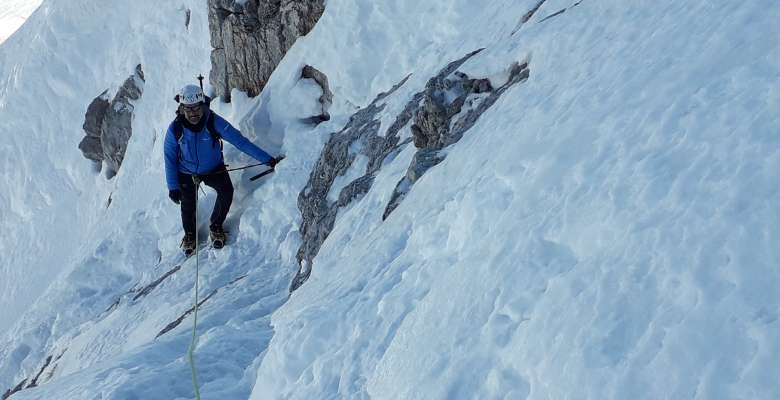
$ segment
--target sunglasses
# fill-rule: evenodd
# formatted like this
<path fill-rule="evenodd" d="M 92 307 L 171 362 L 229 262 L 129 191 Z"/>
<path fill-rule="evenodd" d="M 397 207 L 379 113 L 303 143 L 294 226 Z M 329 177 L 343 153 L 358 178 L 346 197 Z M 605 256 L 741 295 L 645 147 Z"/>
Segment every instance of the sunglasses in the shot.
<path fill-rule="evenodd" d="M 197 104 L 193 105 L 181 105 L 182 109 L 182 111 L 192 113 L 196 112 L 200 110 L 201 110 L 202 106 L 201 104 Z"/>

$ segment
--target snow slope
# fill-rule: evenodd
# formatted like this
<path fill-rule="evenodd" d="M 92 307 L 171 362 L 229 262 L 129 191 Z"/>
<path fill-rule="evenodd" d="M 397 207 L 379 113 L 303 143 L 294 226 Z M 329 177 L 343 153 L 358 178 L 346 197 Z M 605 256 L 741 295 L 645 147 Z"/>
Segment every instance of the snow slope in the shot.
<path fill-rule="evenodd" d="M 189 31 L 184 28 L 184 2 L 169 2 L 153 17 L 134 5 L 128 4 L 107 8 L 100 1 L 85 1 L 75 8 L 70 1 L 46 1 L 15 36 L 2 45 L 0 56 L 0 112 L 3 120 L 0 153 L 3 161 L 2 178 L 6 188 L 0 196 L 0 214 L 10 229 L 4 233 L 0 249 L 4 255 L 0 268 L 0 298 L 4 307 L 0 308 L 0 332 L 4 332 L 59 274 L 68 272 L 108 231 L 122 229 L 123 220 L 140 208 L 153 204 L 151 196 L 163 196 L 163 190 L 139 193 L 141 187 L 156 188 L 162 172 L 157 164 L 156 139 L 164 122 L 170 115 L 170 94 L 185 80 L 208 67 L 208 61 L 182 63 L 181 60 L 204 60 L 209 51 L 201 45 L 208 35 L 204 12 L 198 24 L 192 24 Z M 76 147 L 83 136 L 82 124 L 88 103 L 108 87 L 114 92 L 140 62 L 148 73 L 146 95 L 150 100 L 137 105 L 134 142 L 130 144 L 127 172 L 111 182 L 95 174 Z M 123 193 L 114 193 L 113 200 L 120 202 L 105 210 L 109 195 L 120 187 L 127 188 Z M 166 223 L 172 228 L 176 218 L 172 214 Z"/>
<path fill-rule="evenodd" d="M 7 38 L 13 34 L 35 10 L 41 4 L 41 0 L 4 0 L 0 5 L 0 43 L 4 42 Z"/>
<path fill-rule="evenodd" d="M 780 53 L 771 39 L 779 35 L 780 6 L 769 0 L 717 5 L 707 1 L 544 1 L 527 22 L 519 23 L 539 0 L 450 1 L 446 2 L 330 0 L 317 27 L 290 50 L 260 97 L 249 100 L 234 92 L 234 103 L 215 108 L 268 150 L 288 155 L 275 174 L 259 183 L 246 180 L 254 171 L 233 175 L 239 193 L 228 224 L 235 238 L 229 247 L 184 262 L 175 254 L 179 238 L 178 215 L 164 193 L 160 134 L 172 114 L 171 93 L 209 64 L 205 1 L 104 6 L 93 0 L 79 0 L 81 7 L 50 0 L 0 50 L 0 112 L 4 161 L 0 214 L 16 231 L 3 234 L 0 305 L 14 324 L 0 341 L 0 389 L 40 374 L 41 385 L 15 393 L 12 399 L 194 399 L 185 356 L 193 317 L 158 337 L 159 333 L 191 307 L 196 262 L 201 274 L 202 297 L 213 293 L 199 314 L 198 368 L 203 398 L 248 399 L 372 398 L 435 399 L 774 399 L 780 397 L 777 379 L 780 308 L 778 261 L 778 91 Z M 288 299 L 286 292 L 300 239 L 296 200 L 329 134 L 341 129 L 352 114 L 410 74 L 410 79 L 382 101 L 381 128 L 386 129 L 416 92 L 447 64 L 478 48 L 486 49 L 465 63 L 460 71 L 501 85 L 511 63 L 528 61 L 531 78 L 509 90 L 447 154 L 447 159 L 422 177 L 386 221 L 380 219 L 396 183 L 405 173 L 414 152 L 412 144 L 384 163 L 370 192 L 339 215 L 315 262 L 311 279 Z M 141 62 L 147 77 L 125 163 L 114 181 L 93 174 L 76 149 L 85 106 L 108 85 L 120 83 Z M 331 120 L 314 128 L 297 122 L 313 108 L 317 90 L 297 78 L 304 63 L 327 73 L 334 96 Z M 8 65 L 9 55 L 25 46 L 37 49 L 27 58 Z M 225 154 L 233 164 L 248 160 L 230 148 Z M 192 7 L 193 23 L 183 29 L 185 7 Z M 207 192 L 200 215 L 205 218 L 214 193 Z M 45 244 L 24 239 L 56 236 Z"/>
<path fill-rule="evenodd" d="M 780 311 L 778 256 L 778 91 L 780 52 L 769 38 L 777 36 L 780 7 L 772 1 L 744 3 L 586 1 L 543 23 L 536 22 L 572 3 L 549 1 L 512 37 L 513 24 L 534 2 L 498 2 L 476 5 L 471 1 L 431 5 L 402 1 L 397 9 L 376 5 L 342 25 L 357 26 L 364 20 L 385 22 L 369 25 L 382 33 L 402 25 L 404 16 L 413 15 L 454 34 L 433 58 L 423 49 L 410 52 L 415 74 L 431 77 L 442 65 L 481 45 L 488 48 L 460 69 L 472 76 L 493 76 L 512 61 L 529 59 L 530 79 L 503 97 L 449 153 L 448 159 L 424 176 L 385 224 L 378 223 L 393 184 L 401 177 L 412 153 L 409 148 L 377 175 L 375 188 L 341 218 L 314 265 L 312 279 L 273 316 L 275 334 L 260 370 L 253 398 L 459 398 L 696 399 L 778 398 L 780 387 L 772 372 L 777 367 Z M 331 2 L 328 11 L 340 16 L 349 15 L 352 4 Z M 405 101 L 420 88 L 420 77 L 395 95 Z M 368 57 L 359 50 L 345 53 L 348 66 Z M 410 29 L 404 45 L 433 34 Z M 313 37 L 339 28 L 326 22 L 315 29 Z M 390 54 L 378 64 L 409 65 Z M 388 106 L 398 112 L 401 104 L 389 99 Z M 299 49 L 302 55 L 317 50 L 314 46 Z"/>

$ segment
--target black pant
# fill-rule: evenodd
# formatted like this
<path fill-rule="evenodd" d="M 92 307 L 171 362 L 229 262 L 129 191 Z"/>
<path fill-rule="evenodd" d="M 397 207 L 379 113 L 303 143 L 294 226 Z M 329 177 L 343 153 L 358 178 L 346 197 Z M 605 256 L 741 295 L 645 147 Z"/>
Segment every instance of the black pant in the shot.
<path fill-rule="evenodd" d="M 219 173 L 199 176 L 202 182 L 208 186 L 216 190 L 217 194 L 216 201 L 210 219 L 211 226 L 215 225 L 221 227 L 225 220 L 232 203 L 234 189 L 229 175 L 227 171 Z M 179 177 L 180 187 L 182 195 L 181 200 L 181 214 L 183 227 L 186 234 L 194 235 L 196 230 L 196 209 L 197 189 L 194 183 L 191 175 L 179 173 Z"/>

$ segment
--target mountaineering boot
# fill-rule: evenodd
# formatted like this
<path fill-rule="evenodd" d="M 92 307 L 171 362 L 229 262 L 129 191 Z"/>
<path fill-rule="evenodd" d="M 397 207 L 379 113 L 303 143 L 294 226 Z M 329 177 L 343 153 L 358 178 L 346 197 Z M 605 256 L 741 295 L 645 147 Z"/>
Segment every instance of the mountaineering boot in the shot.
<path fill-rule="evenodd" d="M 221 225 L 210 225 L 210 236 L 212 245 L 215 249 L 219 249 L 225 246 L 226 239 L 226 234 Z"/>
<path fill-rule="evenodd" d="M 183 252 L 184 252 L 185 256 L 189 256 L 195 251 L 196 245 L 195 234 L 186 233 L 182 239 L 180 247 L 181 247 Z"/>

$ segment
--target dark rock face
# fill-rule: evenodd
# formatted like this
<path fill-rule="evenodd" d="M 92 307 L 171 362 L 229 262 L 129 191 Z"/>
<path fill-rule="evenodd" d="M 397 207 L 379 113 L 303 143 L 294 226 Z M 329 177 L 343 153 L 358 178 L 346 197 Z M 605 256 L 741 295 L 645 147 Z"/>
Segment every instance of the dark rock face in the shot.
<path fill-rule="evenodd" d="M 5 400 L 9 398 L 14 394 L 24 389 L 24 385 L 26 384 L 27 380 L 28 379 L 25 379 L 19 383 L 16 387 L 9 389 L 3 394 L 2 399 L 3 400 Z"/>
<path fill-rule="evenodd" d="M 535 6 L 527 12 L 524 15 L 516 27 L 513 29 L 512 34 L 513 35 L 525 24 L 530 20 L 539 9 L 547 0 L 539 0 Z"/>
<path fill-rule="evenodd" d="M 36 376 L 28 383 L 29 378 L 23 379 L 18 385 L 13 388 L 6 390 L 1 399 L 4 400 L 8 399 L 14 394 L 23 390 L 37 387 L 41 382 L 50 380 L 57 366 L 57 362 L 61 359 L 67 349 L 64 349 L 55 359 L 51 354 L 46 358 L 43 366 L 39 370 Z M 47 376 L 42 376 L 47 370 L 48 372 Z"/>
<path fill-rule="evenodd" d="M 144 80 L 144 76 L 140 63 L 133 74 L 125 81 L 112 101 L 108 101 L 108 92 L 104 91 L 101 95 L 94 99 L 88 108 L 83 127 L 87 136 L 79 143 L 79 148 L 87 159 L 97 162 L 104 162 L 107 167 L 106 173 L 109 178 L 113 177 L 120 168 L 132 132 L 133 106 L 132 101 L 139 100 L 142 94 Z"/>
<path fill-rule="evenodd" d="M 209 21 L 212 47 L 210 80 L 216 90 L 216 94 L 226 101 L 230 101 L 230 91 L 234 88 L 244 91 L 251 97 L 258 95 L 266 84 L 272 72 L 298 37 L 306 35 L 315 25 L 324 11 L 324 0 L 248 0 L 244 2 L 233 0 L 209 0 Z"/>
<path fill-rule="evenodd" d="M 102 125 L 109 103 L 108 91 L 104 91 L 101 95 L 94 99 L 88 107 L 83 128 L 86 133 L 86 136 L 79 145 L 79 149 L 82 151 L 84 156 L 88 159 L 98 162 L 102 161 L 104 157 L 100 140 Z"/>
<path fill-rule="evenodd" d="M 339 209 L 362 197 L 370 190 L 376 174 L 387 157 L 396 154 L 407 144 L 413 141 L 418 149 L 405 176 L 399 182 L 383 215 L 383 220 L 398 206 L 417 180 L 427 171 L 445 159 L 440 150 L 459 141 L 485 111 L 490 108 L 509 87 L 528 78 L 529 74 L 527 64 L 514 64 L 509 68 L 509 80 L 496 90 L 487 79 L 473 79 L 456 70 L 467 60 L 477 54 L 479 49 L 448 65 L 428 82 L 424 90 L 415 94 L 385 133 L 380 135 L 380 114 L 385 107 L 383 100 L 407 82 L 407 77 L 386 93 L 382 93 L 368 106 L 356 112 L 341 131 L 332 134 L 330 140 L 326 143 L 305 187 L 298 197 L 298 206 L 302 214 L 302 242 L 297 255 L 301 267 L 290 288 L 292 292 L 306 281 L 311 272 L 311 263 L 331 231 Z M 342 188 L 334 202 L 329 194 L 337 177 L 345 175 L 359 154 L 369 159 L 365 173 Z M 413 119 L 412 138 L 402 141 L 397 133 Z"/>

